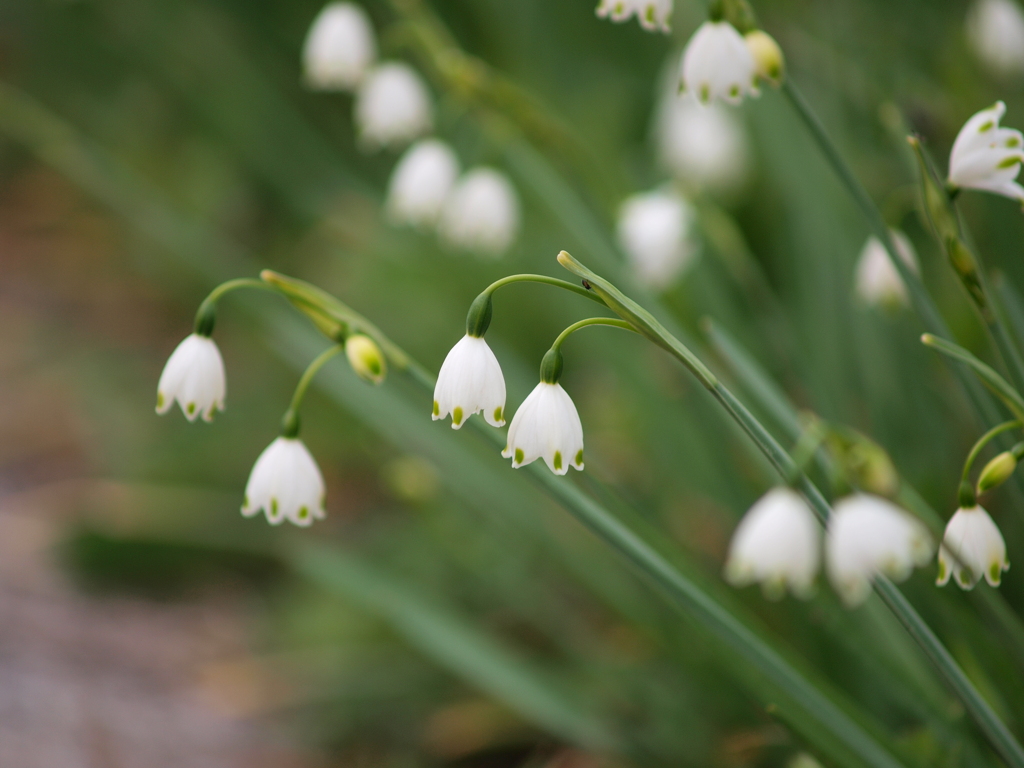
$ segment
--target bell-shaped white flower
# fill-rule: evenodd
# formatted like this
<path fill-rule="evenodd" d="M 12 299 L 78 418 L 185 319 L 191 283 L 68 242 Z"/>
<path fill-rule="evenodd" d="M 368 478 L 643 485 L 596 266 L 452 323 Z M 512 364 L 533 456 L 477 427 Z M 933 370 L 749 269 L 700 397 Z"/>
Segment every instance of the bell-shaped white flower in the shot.
<path fill-rule="evenodd" d="M 967 35 L 974 52 L 984 65 L 998 75 L 1024 74 L 1024 11 L 1016 0 L 977 0 L 969 11 L 967 19 Z"/>
<path fill-rule="evenodd" d="M 498 257 L 509 248 L 517 236 L 520 224 L 520 207 L 518 197 L 512 184 L 504 174 L 486 167 L 479 167 L 470 170 L 460 179 L 446 201 L 441 216 L 439 227 L 441 238 L 453 248 L 472 251 L 485 256 Z"/>
<path fill-rule="evenodd" d="M 1006 110 L 1005 104 L 1001 101 L 977 113 L 968 120 L 958 134 L 951 152 L 949 164 L 949 183 L 955 187 L 987 191 L 1024 202 L 1024 188 L 1015 181 L 1019 173 L 1024 156 L 1024 138 L 1019 130 L 999 127 L 999 123 Z"/>
<path fill-rule="evenodd" d="M 944 586 L 953 575 L 957 583 L 965 590 L 972 589 L 982 576 L 994 587 L 1000 585 L 1002 572 L 1009 569 L 1005 542 L 999 529 L 986 510 L 979 506 L 958 509 L 947 525 L 942 543 L 939 549 L 937 585 Z"/>
<path fill-rule="evenodd" d="M 579 470 L 584 469 L 583 454 L 583 434 L 581 422 L 573 401 L 560 384 L 541 381 L 521 405 L 514 416 L 509 429 L 507 445 L 501 454 L 504 458 L 512 458 L 512 466 L 516 468 L 528 464 L 542 457 L 550 470 L 559 475 L 566 474 L 570 465 Z"/>
<path fill-rule="evenodd" d="M 735 586 L 744 586 L 759 581 L 766 596 L 772 599 L 781 599 L 787 587 L 797 596 L 805 598 L 810 596 L 820 563 L 821 534 L 819 525 L 807 503 L 797 492 L 788 488 L 774 488 L 755 503 L 742 520 L 733 535 L 725 568 L 726 579 Z"/>
<path fill-rule="evenodd" d="M 728 195 L 742 186 L 751 171 L 749 140 L 745 129 L 732 111 L 718 103 L 703 104 L 692 94 L 679 94 L 674 76 L 669 87 L 663 92 L 655 122 L 655 138 L 661 164 L 676 177 L 692 185 L 714 193 Z"/>
<path fill-rule="evenodd" d="M 715 99 L 721 99 L 729 103 L 739 104 L 746 95 L 756 96 L 760 93 L 756 85 L 757 71 L 756 62 L 743 37 L 732 25 L 725 21 L 706 21 L 697 30 L 687 44 L 682 61 L 681 72 L 683 89 L 705 103 Z"/>
<path fill-rule="evenodd" d="M 907 288 L 881 242 L 872 235 L 866 242 L 857 260 L 855 279 L 855 290 L 859 298 L 870 305 L 893 306 L 901 305 L 906 306 L 909 302 Z M 897 254 L 913 273 L 919 273 L 918 260 L 912 244 L 903 232 L 890 230 L 896 248 Z"/>
<path fill-rule="evenodd" d="M 914 566 L 923 566 L 929 561 L 934 551 L 933 544 L 925 527 L 915 518 L 886 499 L 868 494 L 858 493 L 843 498 L 836 502 L 827 530 L 826 547 L 827 570 L 833 586 L 847 605 L 852 608 L 864 601 L 871 591 L 871 581 L 874 576 L 883 574 L 896 581 L 902 581 L 909 576 Z"/>
<path fill-rule="evenodd" d="M 387 62 L 377 66 L 367 74 L 357 93 L 355 103 L 355 118 L 361 142 L 366 149 L 403 145 L 412 141 L 430 130 L 433 122 L 433 109 L 430 94 L 421 76 L 409 65 L 398 62 Z"/>
<path fill-rule="evenodd" d="M 310 86 L 322 90 L 353 90 L 361 81 L 378 54 L 374 31 L 368 16 L 360 6 L 350 2 L 334 2 L 327 5 L 315 19 L 308 33 L 303 50 L 303 60 L 306 79 Z"/>
<path fill-rule="evenodd" d="M 313 520 L 325 518 L 325 483 L 318 465 L 302 441 L 297 438 L 281 436 L 274 440 L 259 456 L 252 470 L 246 486 L 245 496 L 241 511 L 244 516 L 249 517 L 256 515 L 262 510 L 270 523 L 276 525 L 286 520 L 303 527 L 311 525 Z"/>
<path fill-rule="evenodd" d="M 167 412 L 176 399 L 187 419 L 193 422 L 200 414 L 206 422 L 212 421 L 215 410 L 225 410 L 226 380 L 224 363 L 216 343 L 208 336 L 193 333 L 184 339 L 174 351 L 166 363 L 158 383 L 156 412 L 161 415 Z"/>
<path fill-rule="evenodd" d="M 601 0 L 596 10 L 596 14 L 601 18 L 609 18 L 617 23 L 626 21 L 635 14 L 642 27 L 649 31 L 670 32 L 670 20 L 673 9 L 673 0 Z"/>
<path fill-rule="evenodd" d="M 504 411 L 506 396 L 505 384 L 500 364 L 484 338 L 466 334 L 449 352 L 442 365 L 435 385 L 432 416 L 433 420 L 443 419 L 452 414 L 452 429 L 459 429 L 472 414 L 481 413 L 486 421 L 497 428 L 505 424 Z"/>
<path fill-rule="evenodd" d="M 692 232 L 696 214 L 688 202 L 674 192 L 658 190 L 635 195 L 627 199 L 620 208 L 617 230 L 618 240 L 640 282 L 656 290 L 668 288 L 692 262 L 699 250 Z"/>
<path fill-rule="evenodd" d="M 438 139 L 425 139 L 414 144 L 403 156 L 393 171 L 389 184 L 386 207 L 390 219 L 397 224 L 407 224 L 423 228 L 433 226 L 437 221 L 443 206 L 455 183 L 460 171 L 459 161 L 450 146 Z"/>

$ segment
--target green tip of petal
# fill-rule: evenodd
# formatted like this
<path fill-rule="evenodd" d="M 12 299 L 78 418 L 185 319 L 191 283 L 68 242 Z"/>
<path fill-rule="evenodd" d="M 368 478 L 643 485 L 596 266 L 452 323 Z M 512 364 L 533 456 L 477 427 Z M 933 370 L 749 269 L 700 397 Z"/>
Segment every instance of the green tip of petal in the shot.
<path fill-rule="evenodd" d="M 583 465 L 583 451 L 581 448 L 577 453 L 575 459 L 575 463 L 578 467 Z"/>
<path fill-rule="evenodd" d="M 186 407 L 186 411 L 189 416 L 193 416 L 196 412 L 196 405 L 193 401 L 192 403 L 188 403 Z"/>
<path fill-rule="evenodd" d="M 740 94 L 740 90 L 739 86 L 735 85 L 730 88 L 729 94 L 733 98 L 738 98 Z"/>
<path fill-rule="evenodd" d="M 502 407 L 497 407 L 494 412 L 494 419 L 497 423 L 503 421 L 503 411 Z"/>
<path fill-rule="evenodd" d="M 987 121 L 979 127 L 979 133 L 983 133 L 991 130 L 994 126 L 994 121 Z"/>
<path fill-rule="evenodd" d="M 156 407 L 158 410 L 163 409 L 166 401 L 163 393 L 158 391 L 157 398 Z"/>
<path fill-rule="evenodd" d="M 710 91 L 708 85 L 702 85 L 700 89 L 700 93 L 699 97 L 701 102 L 706 103 L 710 100 Z"/>
<path fill-rule="evenodd" d="M 270 501 L 270 511 L 272 516 L 276 516 L 278 514 L 279 506 L 278 502 L 276 498 L 272 497 Z"/>
<path fill-rule="evenodd" d="M 997 168 L 1004 169 L 1009 168 L 1021 162 L 1021 158 L 1018 156 L 1010 156 L 998 163 Z"/>
<path fill-rule="evenodd" d="M 433 408 L 432 412 L 435 417 L 440 415 L 440 409 L 439 404 L 436 400 L 434 401 L 433 402 Z"/>
<path fill-rule="evenodd" d="M 453 411 L 452 416 L 453 424 L 458 425 L 462 423 L 463 417 L 463 412 L 462 408 L 457 406 Z"/>
<path fill-rule="evenodd" d="M 973 573 L 969 567 L 963 566 L 960 571 L 956 576 L 958 582 L 962 588 L 967 589 L 971 588 L 974 582 Z"/>
<path fill-rule="evenodd" d="M 553 462 L 554 467 L 557 471 L 562 469 L 562 456 L 560 451 L 556 451 L 554 455 Z"/>
<path fill-rule="evenodd" d="M 514 460 L 516 464 L 522 464 L 525 458 L 523 450 L 521 448 L 517 448 L 514 453 Z"/>
<path fill-rule="evenodd" d="M 298 518 L 301 520 L 305 520 L 309 515 L 309 510 L 307 506 L 302 506 L 298 511 Z"/>
<path fill-rule="evenodd" d="M 1001 582 L 1001 575 L 1002 569 L 1000 563 L 994 561 L 989 569 L 989 583 L 993 586 L 999 586 Z"/>
<path fill-rule="evenodd" d="M 938 565 L 938 572 L 936 581 L 937 585 L 943 585 L 948 579 L 946 562 L 940 561 Z"/>

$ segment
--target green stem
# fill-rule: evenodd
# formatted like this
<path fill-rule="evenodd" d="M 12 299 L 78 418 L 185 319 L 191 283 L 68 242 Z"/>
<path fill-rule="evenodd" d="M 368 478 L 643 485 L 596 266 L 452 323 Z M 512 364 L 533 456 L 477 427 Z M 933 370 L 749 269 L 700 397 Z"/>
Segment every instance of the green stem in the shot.
<path fill-rule="evenodd" d="M 961 483 L 969 482 L 970 472 L 973 464 L 977 457 L 987 444 L 996 437 L 1003 433 L 1022 426 L 1020 420 L 1011 420 L 992 428 L 981 437 L 972 448 L 965 461 L 962 474 Z"/>
<path fill-rule="evenodd" d="M 567 338 L 573 333 L 585 327 L 598 326 L 606 326 L 618 328 L 636 332 L 635 326 L 623 320 L 614 318 L 599 318 L 598 317 L 581 320 L 569 326 L 559 334 L 551 345 L 551 349 L 558 351 Z"/>
<path fill-rule="evenodd" d="M 200 305 L 197 311 L 195 321 L 195 331 L 204 335 L 209 336 L 213 329 L 213 323 L 216 304 L 222 296 L 231 291 L 242 288 L 253 288 L 263 290 L 274 290 L 271 286 L 260 280 L 252 278 L 238 278 L 224 282 L 213 289 Z"/>
<path fill-rule="evenodd" d="M 282 421 L 282 434 L 286 437 L 296 437 L 299 430 L 299 411 L 307 391 L 314 377 L 325 364 L 336 355 L 344 351 L 344 345 L 339 344 L 331 347 L 321 353 L 311 362 L 302 375 L 296 387 L 289 407 Z"/>
<path fill-rule="evenodd" d="M 1024 423 L 1024 398 L 994 370 L 963 348 L 944 339 L 938 338 L 931 334 L 923 334 L 921 338 L 922 343 L 940 352 L 969 366 L 989 389 L 998 396 L 1016 418 Z"/>
<path fill-rule="evenodd" d="M 549 276 L 536 274 L 518 274 L 502 278 L 494 282 L 481 293 L 490 295 L 504 286 L 519 282 L 532 282 L 555 286 L 586 297 L 597 303 L 604 305 L 603 301 L 584 286 Z"/>

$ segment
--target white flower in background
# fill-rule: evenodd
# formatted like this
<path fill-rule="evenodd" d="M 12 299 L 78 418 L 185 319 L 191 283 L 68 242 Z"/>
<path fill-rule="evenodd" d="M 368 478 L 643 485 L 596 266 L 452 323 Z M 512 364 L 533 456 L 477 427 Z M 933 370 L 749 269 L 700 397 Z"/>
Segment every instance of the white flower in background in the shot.
<path fill-rule="evenodd" d="M 174 351 L 166 363 L 158 383 L 156 412 L 161 415 L 167 412 L 176 399 L 187 419 L 192 422 L 201 414 L 206 422 L 212 421 L 215 410 L 225 410 L 226 380 L 224 363 L 216 343 L 208 336 L 193 333 L 184 339 Z"/>
<path fill-rule="evenodd" d="M 493 426 L 498 427 L 505 425 L 504 410 L 506 395 L 505 383 L 499 362 L 484 339 L 466 334 L 448 353 L 438 375 L 434 392 L 432 420 L 444 419 L 451 413 L 453 429 L 459 429 L 472 414 L 481 413 L 486 421 Z"/>
<path fill-rule="evenodd" d="M 470 170 L 460 179 L 446 201 L 440 219 L 439 230 L 443 240 L 454 248 L 472 251 L 492 257 L 500 256 L 509 248 L 517 236 L 520 223 L 520 209 L 518 197 L 512 184 L 504 174 L 489 168 L 479 167 Z"/>
<path fill-rule="evenodd" d="M 952 575 L 963 589 L 972 589 L 983 575 L 992 587 L 1000 585 L 1002 571 L 1009 569 L 1005 542 L 998 528 L 986 510 L 979 506 L 961 508 L 953 516 L 947 525 L 938 557 L 939 570 L 936 583 L 940 586 L 946 585 Z"/>
<path fill-rule="evenodd" d="M 819 567 L 821 538 L 819 526 L 805 500 L 794 490 L 780 487 L 770 491 L 754 504 L 742 520 L 733 535 L 725 568 L 726 579 L 735 586 L 745 586 L 759 581 L 765 593 L 771 599 L 781 599 L 787 587 L 797 596 L 806 598 L 812 593 L 814 580 Z"/>
<path fill-rule="evenodd" d="M 507 446 L 502 453 L 503 458 L 513 458 L 512 467 L 516 468 L 529 464 L 542 457 L 550 470 L 559 475 L 566 474 L 571 463 L 577 470 L 583 470 L 583 433 L 579 415 L 571 398 L 558 383 L 548 383 L 541 381 L 519 408 L 514 416 L 509 429 Z"/>
<path fill-rule="evenodd" d="M 906 286 L 893 264 L 885 248 L 876 237 L 870 235 L 862 250 L 856 263 L 855 289 L 858 296 L 865 302 L 871 305 L 894 306 L 908 304 L 909 300 Z M 896 248 L 897 254 L 912 272 L 919 273 L 918 260 L 912 244 L 903 232 L 890 230 Z"/>
<path fill-rule="evenodd" d="M 759 92 L 756 86 L 757 68 L 754 58 L 743 37 L 732 25 L 724 21 L 707 21 L 702 24 L 690 39 L 684 51 L 681 68 L 683 90 L 693 94 L 702 102 L 720 99 L 733 104 L 739 104 L 746 95 L 757 96 Z"/>
<path fill-rule="evenodd" d="M 259 456 L 252 470 L 246 486 L 245 497 L 241 510 L 244 517 L 251 517 L 263 510 L 269 522 L 276 525 L 286 520 L 303 527 L 311 525 L 315 519 L 322 519 L 326 516 L 325 505 L 325 484 L 318 465 L 302 441 L 296 438 L 278 437 Z"/>
<path fill-rule="evenodd" d="M 438 139 L 424 139 L 412 146 L 403 156 L 393 171 L 389 184 L 386 204 L 389 217 L 395 223 L 426 227 L 434 225 L 437 221 L 445 201 L 456 181 L 460 170 L 459 161 L 450 146 Z"/>
<path fill-rule="evenodd" d="M 969 11 L 967 19 L 967 32 L 968 40 L 981 62 L 998 75 L 1018 74 L 1024 72 L 1024 12 L 1016 0 L 978 0 Z"/>
<path fill-rule="evenodd" d="M 999 127 L 999 123 L 1006 110 L 1005 104 L 1001 101 L 990 107 L 980 111 L 970 118 L 959 132 L 952 149 L 949 164 L 949 184 L 959 188 L 968 188 L 991 192 L 1024 202 L 1024 188 L 1015 181 L 1024 159 L 1024 138 L 1019 130 Z"/>
<path fill-rule="evenodd" d="M 882 573 L 897 582 L 908 578 L 914 566 L 923 566 L 929 561 L 934 551 L 932 542 L 925 527 L 914 517 L 884 498 L 858 492 L 837 501 L 827 528 L 826 546 L 827 568 L 833 586 L 847 605 L 852 608 L 864 601 L 871 592 L 871 578 Z"/>
<path fill-rule="evenodd" d="M 669 22 L 673 11 L 673 0 L 602 0 L 596 10 L 596 14 L 601 18 L 609 18 L 617 23 L 626 21 L 635 14 L 641 26 L 648 31 L 655 31 L 670 32 Z"/>
<path fill-rule="evenodd" d="M 360 6 L 350 2 L 336 2 L 328 4 L 315 19 L 308 33 L 304 46 L 303 59 L 306 78 L 311 87 L 323 90 L 353 90 L 361 81 L 378 54 L 373 27 L 368 16 Z"/>
<path fill-rule="evenodd" d="M 661 164 L 676 177 L 696 186 L 718 194 L 728 194 L 742 186 L 750 171 L 750 154 L 749 140 L 745 129 L 734 113 L 718 103 L 703 104 L 692 94 L 679 94 L 673 78 L 659 105 L 655 123 L 655 137 Z"/>
<path fill-rule="evenodd" d="M 654 289 L 668 288 L 694 259 L 699 251 L 692 234 L 696 214 L 688 202 L 672 191 L 656 191 L 633 195 L 621 205 L 617 227 L 618 240 L 640 282 Z"/>
<path fill-rule="evenodd" d="M 430 130 L 433 122 L 431 97 L 426 85 L 418 73 L 405 63 L 388 62 L 375 67 L 366 76 L 357 93 L 355 103 L 355 118 L 361 142 L 368 149 L 407 144 Z"/>

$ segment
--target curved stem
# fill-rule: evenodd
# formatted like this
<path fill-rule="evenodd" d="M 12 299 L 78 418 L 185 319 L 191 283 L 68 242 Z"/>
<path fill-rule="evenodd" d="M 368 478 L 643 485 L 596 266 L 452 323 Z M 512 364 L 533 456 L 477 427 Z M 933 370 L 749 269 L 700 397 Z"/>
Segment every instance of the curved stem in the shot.
<path fill-rule="evenodd" d="M 294 437 L 298 432 L 298 413 L 306 393 L 314 377 L 329 360 L 344 350 L 344 345 L 339 344 L 326 349 L 311 362 L 302 375 L 297 385 L 288 409 L 282 423 L 282 431 L 286 433 L 291 432 L 285 436 Z"/>
<path fill-rule="evenodd" d="M 500 288 L 516 282 L 532 282 L 555 286 L 586 297 L 600 304 L 604 305 L 603 301 L 588 289 L 587 287 L 549 276 L 536 274 L 518 274 L 501 278 L 490 285 L 481 293 L 490 295 Z"/>
<path fill-rule="evenodd" d="M 974 445 L 966 458 L 962 474 L 962 482 L 968 482 L 972 466 L 977 457 L 986 445 L 997 436 L 1005 432 L 1023 426 L 1019 420 L 1010 420 L 991 429 L 982 436 Z"/>
<path fill-rule="evenodd" d="M 571 334 L 585 327 L 598 326 L 604 326 L 613 327 L 636 332 L 635 326 L 623 320 L 615 318 L 601 318 L 595 317 L 581 320 L 569 326 L 558 335 L 551 346 L 551 350 L 560 350 L 560 347 Z"/>
<path fill-rule="evenodd" d="M 274 291 L 273 287 L 260 280 L 252 278 L 237 278 L 225 282 L 215 287 L 201 303 L 196 313 L 195 320 L 195 331 L 208 335 L 212 332 L 214 313 L 217 303 L 222 296 L 231 291 L 242 288 L 253 288 Z"/>

